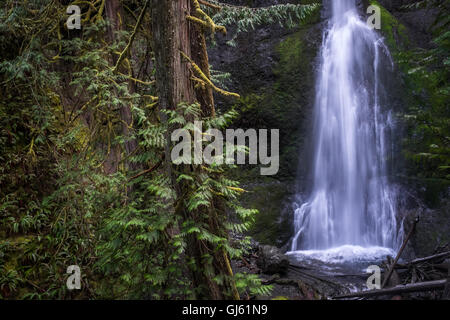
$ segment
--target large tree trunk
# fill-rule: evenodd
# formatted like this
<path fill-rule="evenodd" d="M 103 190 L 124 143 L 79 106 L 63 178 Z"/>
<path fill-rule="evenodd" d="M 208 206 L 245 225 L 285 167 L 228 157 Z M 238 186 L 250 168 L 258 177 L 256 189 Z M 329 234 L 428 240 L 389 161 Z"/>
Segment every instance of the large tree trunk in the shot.
<path fill-rule="evenodd" d="M 116 39 L 116 33 L 123 29 L 123 20 L 124 16 L 123 12 L 123 8 L 119 0 L 106 0 L 105 5 L 105 15 L 110 23 L 107 30 L 108 36 L 108 41 L 112 44 Z M 137 141 L 131 138 L 132 133 L 130 129 L 133 124 L 133 119 L 130 107 L 128 106 L 123 106 L 120 110 L 120 115 L 122 130 L 122 134 L 125 138 L 124 146 L 125 156 L 131 155 L 137 149 Z M 121 153 L 120 146 L 117 146 L 110 156 L 112 163 L 106 164 L 110 167 L 107 171 L 110 173 L 117 171 L 119 162 L 121 161 Z M 125 160 L 126 169 L 131 170 L 137 170 L 140 165 Z M 131 95 L 135 92 L 135 83 L 129 79 L 128 88 Z M 119 56 L 113 56 L 110 63 L 114 66 Z M 129 72 L 122 67 L 118 70 L 125 74 Z"/>
<path fill-rule="evenodd" d="M 152 45 L 155 56 L 157 88 L 158 89 L 159 105 L 160 109 L 175 109 L 180 102 L 191 103 L 197 102 L 201 105 L 203 116 L 214 116 L 214 105 L 211 89 L 195 89 L 191 77 L 190 64 L 179 54 L 182 52 L 189 57 L 209 76 L 208 58 L 204 36 L 200 29 L 186 19 L 186 15 L 193 15 L 192 11 L 191 0 L 152 0 L 151 5 Z M 228 256 L 224 250 L 218 250 L 206 242 L 198 240 L 196 235 L 188 237 L 187 255 L 195 260 L 195 267 L 191 269 L 192 277 L 192 285 L 199 299 L 214 299 L 239 298 L 236 288 L 232 279 L 232 273 Z M 205 222 L 209 227 L 211 233 L 221 236 L 226 236 L 223 223 L 226 218 L 220 209 L 220 201 L 215 200 L 214 205 L 202 212 L 190 212 L 182 205 L 177 207 L 177 212 L 184 220 L 191 219 L 199 219 L 207 213 L 208 218 Z M 175 167 L 170 161 L 170 152 L 168 143 L 166 150 L 167 169 L 172 178 L 180 202 L 189 185 L 176 182 L 172 172 L 176 170 L 185 172 L 189 174 L 203 170 L 199 167 L 193 166 Z M 213 254 L 212 266 L 213 274 L 206 274 L 206 267 L 208 262 L 201 258 L 206 254 Z M 220 285 L 212 279 L 217 275 L 226 275 L 228 280 Z"/>

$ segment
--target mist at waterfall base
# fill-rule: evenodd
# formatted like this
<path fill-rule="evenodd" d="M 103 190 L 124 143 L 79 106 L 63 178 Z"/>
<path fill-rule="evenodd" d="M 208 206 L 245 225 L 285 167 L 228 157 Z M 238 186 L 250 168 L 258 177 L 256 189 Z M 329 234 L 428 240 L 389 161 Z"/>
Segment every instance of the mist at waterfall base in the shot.
<path fill-rule="evenodd" d="M 382 98 L 383 86 L 380 75 L 386 67 L 393 68 L 389 53 L 380 35 L 369 27 L 364 19 L 359 14 L 354 0 L 331 0 L 332 17 L 329 22 L 329 27 L 325 30 L 321 52 L 321 59 L 316 88 L 313 141 L 314 145 L 314 163 L 312 175 L 312 190 L 306 202 L 299 204 L 294 215 L 294 225 L 295 231 L 289 256 L 299 260 L 312 259 L 330 263 L 348 262 L 359 263 L 378 261 L 389 255 L 394 256 L 402 240 L 401 232 L 396 220 L 396 191 L 388 182 L 386 163 L 390 151 L 389 136 L 392 129 L 392 121 L 388 108 Z"/>

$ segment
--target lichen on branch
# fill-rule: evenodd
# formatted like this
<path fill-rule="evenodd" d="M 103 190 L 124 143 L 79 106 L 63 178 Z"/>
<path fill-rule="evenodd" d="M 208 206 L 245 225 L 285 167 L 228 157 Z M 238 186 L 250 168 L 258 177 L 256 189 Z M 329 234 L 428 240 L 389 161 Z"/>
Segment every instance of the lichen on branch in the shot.
<path fill-rule="evenodd" d="M 191 65 L 194 70 L 197 74 L 199 78 L 204 82 L 199 84 L 203 84 L 205 83 L 217 92 L 225 96 L 232 96 L 240 99 L 240 95 L 236 93 L 226 91 L 215 86 L 212 82 L 204 73 L 200 68 L 191 58 L 187 56 L 184 52 L 180 51 L 182 57 L 186 59 Z M 196 77 L 192 79 L 196 80 Z"/>
<path fill-rule="evenodd" d="M 196 23 L 205 29 L 209 30 L 212 35 L 218 31 L 224 33 L 222 34 L 226 34 L 226 29 L 225 27 L 220 25 L 216 25 L 209 15 L 207 14 L 201 9 L 200 4 L 198 0 L 192 0 L 192 1 L 195 11 L 196 16 L 187 15 L 187 19 L 195 23 Z M 203 1 L 202 4 L 206 4 Z"/>

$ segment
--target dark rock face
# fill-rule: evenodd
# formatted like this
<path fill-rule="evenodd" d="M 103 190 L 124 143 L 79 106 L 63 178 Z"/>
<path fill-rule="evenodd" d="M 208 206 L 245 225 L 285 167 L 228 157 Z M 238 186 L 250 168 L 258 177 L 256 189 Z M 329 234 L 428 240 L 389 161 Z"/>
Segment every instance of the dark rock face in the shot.
<path fill-rule="evenodd" d="M 259 247 L 257 264 L 263 273 L 268 274 L 282 274 L 286 273 L 289 266 L 289 261 L 287 257 L 281 252 L 281 250 L 273 246 L 265 245 Z"/>
<path fill-rule="evenodd" d="M 289 201 L 294 193 L 298 174 L 305 175 L 308 169 L 305 164 L 309 163 L 308 142 L 314 98 L 317 59 L 322 39 L 322 29 L 326 23 L 319 11 L 307 21 L 294 28 L 284 28 L 277 24 L 261 26 L 252 31 L 240 33 L 235 40 L 236 46 L 230 46 L 225 43 L 234 36 L 234 28 L 228 27 L 228 36 L 216 35 L 216 45 L 209 48 L 211 69 L 231 74 L 231 78 L 226 88 L 242 95 L 240 100 L 231 100 L 218 95 L 214 96 L 218 111 L 228 110 L 232 107 L 239 111 L 240 116 L 231 126 L 235 128 L 280 129 L 280 169 L 278 175 L 263 179 L 259 174 L 259 168 L 252 166 L 240 166 L 236 175 L 248 192 L 244 198 L 245 206 L 258 209 L 259 213 L 255 226 L 250 232 L 260 243 L 282 246 L 288 242 L 292 234 L 291 225 L 292 220 L 289 216 L 291 210 Z M 290 2 L 288 1 L 253 1 L 251 6 L 264 6 Z M 248 3 L 231 1 L 234 4 L 243 5 Z M 299 1 L 289 1 L 295 3 Z"/>
<path fill-rule="evenodd" d="M 434 254 L 439 251 L 439 247 L 450 244 L 450 201 L 447 193 L 447 197 L 443 199 L 441 205 L 436 209 L 425 209 L 420 214 L 420 221 L 416 227 L 416 231 L 412 239 L 412 246 L 417 257 L 421 257 Z"/>
<path fill-rule="evenodd" d="M 239 93 L 242 97 L 238 101 L 232 100 L 216 95 L 216 106 L 218 110 L 227 110 L 234 106 L 242 115 L 232 125 L 237 128 L 267 128 L 280 130 L 280 173 L 274 178 L 293 180 L 297 174 L 299 153 L 302 148 L 308 129 L 309 118 L 312 108 L 314 94 L 316 61 L 322 38 L 323 23 L 318 12 L 306 22 L 300 24 L 295 28 L 284 28 L 277 24 L 261 26 L 252 31 L 239 33 L 235 39 L 236 46 L 230 46 L 225 43 L 234 37 L 234 29 L 228 26 L 228 36 L 216 35 L 216 45 L 209 48 L 210 62 L 213 69 L 231 74 L 231 80 L 228 86 L 229 90 Z M 253 3 L 262 6 L 278 3 L 282 1 L 259 1 Z"/>
<path fill-rule="evenodd" d="M 253 208 L 259 211 L 256 220 L 250 229 L 250 233 L 252 237 L 262 244 L 275 245 L 278 247 L 285 247 L 291 239 L 293 231 L 292 225 L 294 209 L 290 206 L 294 200 L 295 188 L 290 184 L 285 182 L 275 181 L 265 183 L 261 182 L 251 185 L 246 185 L 244 189 L 253 191 L 243 195 L 241 199 L 245 207 Z"/>
<path fill-rule="evenodd" d="M 396 179 L 402 190 L 402 201 L 399 205 L 399 220 L 403 221 L 405 233 L 408 233 L 416 216 L 421 218 L 403 256 L 405 258 L 421 257 L 433 254 L 440 247 L 450 242 L 450 208 L 448 199 L 450 191 L 448 182 L 436 179 L 422 179 L 414 177 L 409 178 L 407 172 L 401 177 Z M 405 62 L 401 61 L 403 55 L 409 50 L 418 48 L 429 49 L 433 47 L 432 38 L 432 26 L 438 14 L 436 10 L 429 9 L 403 10 L 402 6 L 416 2 L 411 0 L 398 0 L 394 1 L 384 0 L 377 0 L 386 10 L 382 14 L 382 32 L 390 49 L 400 76 L 397 80 L 398 84 L 393 83 L 390 87 L 391 92 L 395 92 L 395 98 L 400 101 L 395 104 L 401 106 L 395 110 L 402 114 L 406 113 L 411 102 L 414 91 L 420 92 L 424 89 L 419 84 L 415 86 L 405 71 Z M 394 173 L 405 172 L 404 160 L 400 157 L 402 144 L 397 143 L 399 157 L 396 161 Z M 400 141 L 405 135 L 401 128 L 397 128 L 398 133 L 396 141 Z"/>
<path fill-rule="evenodd" d="M 430 32 L 430 28 L 433 24 L 437 16 L 438 12 L 432 9 L 420 9 L 412 11 L 408 11 L 402 10 L 402 6 L 418 2 L 414 0 L 397 0 L 393 1 L 387 0 L 379 0 L 379 3 L 382 5 L 405 26 L 409 38 L 412 42 L 412 44 L 423 48 L 431 48 L 432 32 Z"/>

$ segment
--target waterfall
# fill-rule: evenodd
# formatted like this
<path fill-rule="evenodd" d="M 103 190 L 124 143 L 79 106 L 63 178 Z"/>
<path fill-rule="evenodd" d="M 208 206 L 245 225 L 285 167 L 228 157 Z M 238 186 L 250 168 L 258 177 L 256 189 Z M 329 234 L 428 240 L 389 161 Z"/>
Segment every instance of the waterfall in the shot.
<path fill-rule="evenodd" d="M 296 209 L 294 220 L 295 235 L 292 242 L 291 250 L 323 250 L 341 246 L 378 247 L 395 249 L 399 240 L 397 234 L 395 191 L 388 181 L 386 163 L 390 149 L 387 141 L 392 122 L 389 113 L 380 98 L 382 85 L 380 74 L 386 66 L 392 67 L 389 52 L 379 35 L 360 17 L 354 0 L 332 0 L 331 4 L 332 8 L 332 17 L 323 38 L 320 67 L 316 87 L 313 141 L 314 147 L 313 186 L 308 200 Z"/>

